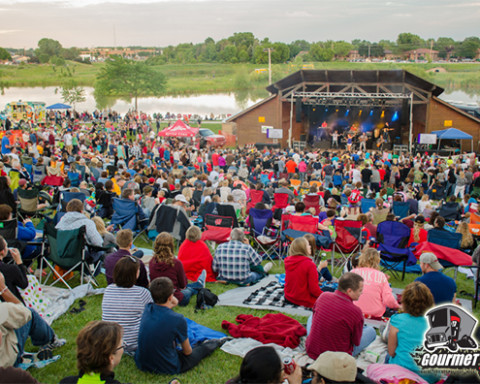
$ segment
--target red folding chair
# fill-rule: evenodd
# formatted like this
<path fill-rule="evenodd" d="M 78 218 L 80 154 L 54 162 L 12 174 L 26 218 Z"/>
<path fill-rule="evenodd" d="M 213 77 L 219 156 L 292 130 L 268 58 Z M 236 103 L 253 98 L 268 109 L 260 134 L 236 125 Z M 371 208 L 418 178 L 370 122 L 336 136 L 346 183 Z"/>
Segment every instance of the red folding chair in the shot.
<path fill-rule="evenodd" d="M 246 213 L 248 214 L 250 209 L 255 207 L 256 204 L 263 201 L 263 197 L 264 191 L 260 190 L 250 190 L 250 199 L 247 203 L 247 208 Z"/>
<path fill-rule="evenodd" d="M 231 217 L 222 216 L 210 214 L 205 214 L 205 226 L 206 230 L 202 234 L 201 239 L 206 242 L 206 243 L 213 252 L 217 245 L 229 241 L 232 228 L 233 228 L 233 218 Z"/>
<path fill-rule="evenodd" d="M 335 219 L 335 227 L 336 237 L 332 249 L 332 274 L 335 270 L 335 252 L 340 253 L 341 257 L 338 262 L 338 264 L 342 270 L 344 266 L 348 261 L 349 257 L 351 257 L 353 253 L 360 251 L 361 247 L 362 229 L 362 222 L 354 220 L 347 220 Z"/>
<path fill-rule="evenodd" d="M 307 211 L 310 208 L 315 208 L 315 215 L 318 216 L 320 212 L 320 196 L 318 195 L 305 195 L 303 199 L 303 203 L 304 203 Z"/>
<path fill-rule="evenodd" d="M 314 234 L 317 233 L 318 227 L 318 221 L 319 221 L 318 217 L 310 216 L 301 216 L 291 215 L 290 218 L 288 228 L 299 231 L 306 232 Z"/>
<path fill-rule="evenodd" d="M 288 206 L 289 196 L 287 193 L 274 193 L 274 206 L 272 207 L 272 211 L 276 211 L 278 209 L 284 209 Z"/>

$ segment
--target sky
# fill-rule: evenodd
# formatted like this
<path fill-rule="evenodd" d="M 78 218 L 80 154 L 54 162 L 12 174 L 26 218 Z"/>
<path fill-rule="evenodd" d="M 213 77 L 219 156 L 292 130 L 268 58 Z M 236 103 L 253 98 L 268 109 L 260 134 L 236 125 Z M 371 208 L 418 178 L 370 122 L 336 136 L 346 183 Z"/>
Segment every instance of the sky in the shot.
<path fill-rule="evenodd" d="M 290 42 L 301 39 L 311 42 L 330 40 L 344 40 L 363 39 L 375 42 L 383 39 L 396 40 L 399 33 L 408 32 L 416 34 L 423 38 L 451 37 L 458 41 L 470 36 L 480 36 L 480 0 L 286 0 L 63 0 L 0 0 L 0 47 L 11 48 L 35 48 L 40 38 L 51 38 L 59 41 L 63 47 L 130 46 L 134 45 L 163 47 L 183 43 L 200 43 L 210 36 L 216 41 L 238 32 L 251 32 L 260 40 L 267 37 L 272 41 Z"/>

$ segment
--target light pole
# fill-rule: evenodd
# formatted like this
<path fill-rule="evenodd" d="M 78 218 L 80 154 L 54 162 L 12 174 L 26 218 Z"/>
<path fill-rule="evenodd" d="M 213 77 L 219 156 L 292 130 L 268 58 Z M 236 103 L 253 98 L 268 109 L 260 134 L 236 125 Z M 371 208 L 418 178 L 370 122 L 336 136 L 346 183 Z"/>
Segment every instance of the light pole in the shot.
<path fill-rule="evenodd" d="M 271 73 L 272 73 L 271 68 L 271 52 L 275 50 L 274 49 L 269 47 L 263 50 L 264 52 L 268 52 L 268 56 L 269 72 L 269 84 L 273 83 L 272 82 Z"/>

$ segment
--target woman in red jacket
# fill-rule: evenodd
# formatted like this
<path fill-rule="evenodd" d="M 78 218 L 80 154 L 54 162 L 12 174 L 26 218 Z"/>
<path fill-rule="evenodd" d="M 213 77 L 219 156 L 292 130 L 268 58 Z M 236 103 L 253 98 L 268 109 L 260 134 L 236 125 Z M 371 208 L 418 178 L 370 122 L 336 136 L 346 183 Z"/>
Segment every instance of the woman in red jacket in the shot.
<path fill-rule="evenodd" d="M 189 281 L 196 281 L 203 270 L 207 270 L 207 282 L 216 282 L 216 276 L 212 269 L 212 264 L 213 258 L 207 245 L 201 239 L 201 230 L 196 226 L 191 226 L 186 232 L 186 238 L 179 248 L 178 259 L 182 262 L 184 270 Z"/>
<path fill-rule="evenodd" d="M 319 286 L 319 276 L 317 266 L 310 256 L 312 252 L 309 242 L 305 238 L 301 237 L 294 240 L 290 246 L 288 256 L 285 260 L 285 281 L 284 294 L 286 300 L 294 304 L 312 308 L 316 300 L 322 292 Z"/>

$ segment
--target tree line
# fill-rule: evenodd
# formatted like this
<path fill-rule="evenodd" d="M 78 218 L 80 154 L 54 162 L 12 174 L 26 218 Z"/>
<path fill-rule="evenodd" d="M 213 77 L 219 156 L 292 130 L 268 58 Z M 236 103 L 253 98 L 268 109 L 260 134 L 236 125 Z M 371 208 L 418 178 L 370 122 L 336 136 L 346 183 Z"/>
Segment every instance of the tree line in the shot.
<path fill-rule="evenodd" d="M 305 40 L 296 40 L 289 44 L 281 42 L 272 42 L 269 38 L 257 39 L 252 32 L 238 32 L 227 38 L 216 41 L 209 36 L 203 43 L 183 43 L 155 49 L 151 52 L 139 52 L 139 56 L 147 56 L 146 63 L 152 65 L 157 65 L 174 63 L 179 64 L 208 63 L 244 63 L 265 64 L 269 61 L 267 49 L 271 48 L 271 57 L 272 63 L 283 63 L 295 60 L 308 61 L 322 61 L 343 60 L 348 57 L 350 51 L 357 50 L 360 57 L 383 58 L 387 53 L 399 58 L 404 58 L 407 51 L 423 48 L 432 49 L 438 51 L 438 57 L 442 59 L 462 58 L 473 59 L 477 57 L 480 46 L 480 38 L 475 36 L 468 37 L 460 42 L 448 37 L 440 37 L 436 39 L 424 39 L 417 35 L 410 33 L 400 33 L 395 41 L 383 40 L 372 42 L 366 40 L 356 39 L 350 42 L 333 40 L 314 42 L 309 42 Z M 0 49 L 0 59 L 10 59 L 9 54 L 26 54 L 31 58 L 31 62 L 46 63 L 61 65 L 67 60 L 81 61 L 80 56 L 81 48 L 65 48 L 56 40 L 44 38 L 38 42 L 38 47 L 27 51 L 11 49 Z M 128 47 L 133 49 L 142 47 Z"/>

